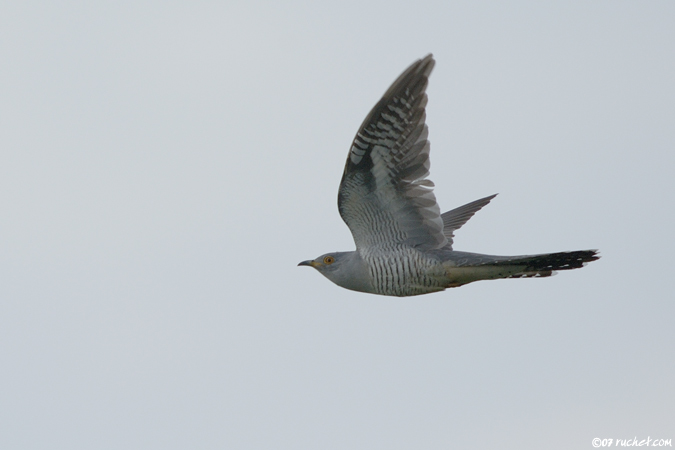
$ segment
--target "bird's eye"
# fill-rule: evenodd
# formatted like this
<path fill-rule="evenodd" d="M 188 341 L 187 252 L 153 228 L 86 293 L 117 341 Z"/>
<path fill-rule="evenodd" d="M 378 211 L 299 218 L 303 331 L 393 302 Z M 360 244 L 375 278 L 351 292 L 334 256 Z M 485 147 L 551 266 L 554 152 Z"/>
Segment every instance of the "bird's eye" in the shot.
<path fill-rule="evenodd" d="M 328 265 L 332 264 L 335 260 L 332 256 L 326 256 L 323 260 L 324 264 Z"/>

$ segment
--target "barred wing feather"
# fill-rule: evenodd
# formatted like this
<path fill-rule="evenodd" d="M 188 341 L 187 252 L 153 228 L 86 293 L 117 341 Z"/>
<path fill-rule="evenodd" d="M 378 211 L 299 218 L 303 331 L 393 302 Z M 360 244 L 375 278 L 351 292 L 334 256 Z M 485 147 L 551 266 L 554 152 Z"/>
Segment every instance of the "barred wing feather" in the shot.
<path fill-rule="evenodd" d="M 441 248 L 448 244 L 438 206 L 432 190 L 433 183 L 425 178 L 429 175 L 429 152 L 428 129 L 425 123 L 426 90 L 429 75 L 435 63 L 431 54 L 410 66 L 392 85 L 367 116 L 352 143 L 338 194 L 338 205 L 341 216 L 352 232 L 357 249 L 377 247 L 383 248 L 401 244 L 424 251 Z"/>

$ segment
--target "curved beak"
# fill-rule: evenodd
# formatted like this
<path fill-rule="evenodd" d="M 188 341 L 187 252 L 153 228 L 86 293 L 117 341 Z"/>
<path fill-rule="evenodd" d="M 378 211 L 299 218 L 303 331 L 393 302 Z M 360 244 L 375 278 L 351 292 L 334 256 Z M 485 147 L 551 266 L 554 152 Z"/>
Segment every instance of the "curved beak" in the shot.
<path fill-rule="evenodd" d="M 317 263 L 315 261 L 311 260 L 307 260 L 299 263 L 298 266 L 306 266 L 315 267 Z"/>

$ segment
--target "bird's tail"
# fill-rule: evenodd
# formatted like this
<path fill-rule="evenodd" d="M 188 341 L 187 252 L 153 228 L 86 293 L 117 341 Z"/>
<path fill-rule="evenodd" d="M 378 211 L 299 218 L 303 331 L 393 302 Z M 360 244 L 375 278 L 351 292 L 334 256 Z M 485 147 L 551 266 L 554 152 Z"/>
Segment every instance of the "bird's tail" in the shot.
<path fill-rule="evenodd" d="M 588 263 L 599 259 L 596 249 L 545 254 L 521 256 L 495 256 L 483 255 L 460 252 L 453 252 L 453 258 L 445 262 L 446 272 L 445 277 L 446 287 L 457 287 L 474 281 L 507 278 L 518 278 L 547 277 L 553 275 L 560 270 L 570 270 L 583 267 Z"/>
<path fill-rule="evenodd" d="M 584 267 L 588 263 L 599 259 L 598 250 L 582 250 L 578 251 L 562 252 L 529 256 L 517 257 L 501 261 L 496 261 L 486 264 L 491 266 L 507 268 L 510 267 L 521 269 L 515 273 L 505 278 L 539 277 L 545 277 L 553 275 L 557 270 L 570 270 Z"/>

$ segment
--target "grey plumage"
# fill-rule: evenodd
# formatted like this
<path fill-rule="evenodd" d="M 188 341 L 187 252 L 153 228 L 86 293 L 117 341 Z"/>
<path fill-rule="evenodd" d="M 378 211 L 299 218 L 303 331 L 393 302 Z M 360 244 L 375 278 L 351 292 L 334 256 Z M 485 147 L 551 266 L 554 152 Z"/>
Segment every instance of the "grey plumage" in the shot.
<path fill-rule="evenodd" d="M 598 257 L 595 250 L 590 250 L 526 256 L 496 256 L 454 251 L 452 247 L 455 232 L 496 195 L 489 196 L 441 214 L 432 190 L 434 184 L 426 178 L 430 173 L 428 129 L 425 123 L 426 89 L 429 76 L 435 63 L 431 54 L 413 64 L 401 74 L 367 116 L 356 135 L 349 152 L 338 194 L 338 210 L 354 237 L 356 251 L 330 253 L 299 264 L 313 267 L 339 286 L 353 290 L 384 295 L 407 296 L 434 292 L 480 280 L 504 278 L 543 277 L 552 275 L 555 271 L 579 268 Z"/>
<path fill-rule="evenodd" d="M 451 247 L 453 243 L 454 232 L 466 223 L 473 215 L 492 200 L 497 194 L 492 195 L 469 203 L 442 214 L 441 218 L 443 222 L 443 232 L 447 239 L 450 246 Z"/>

